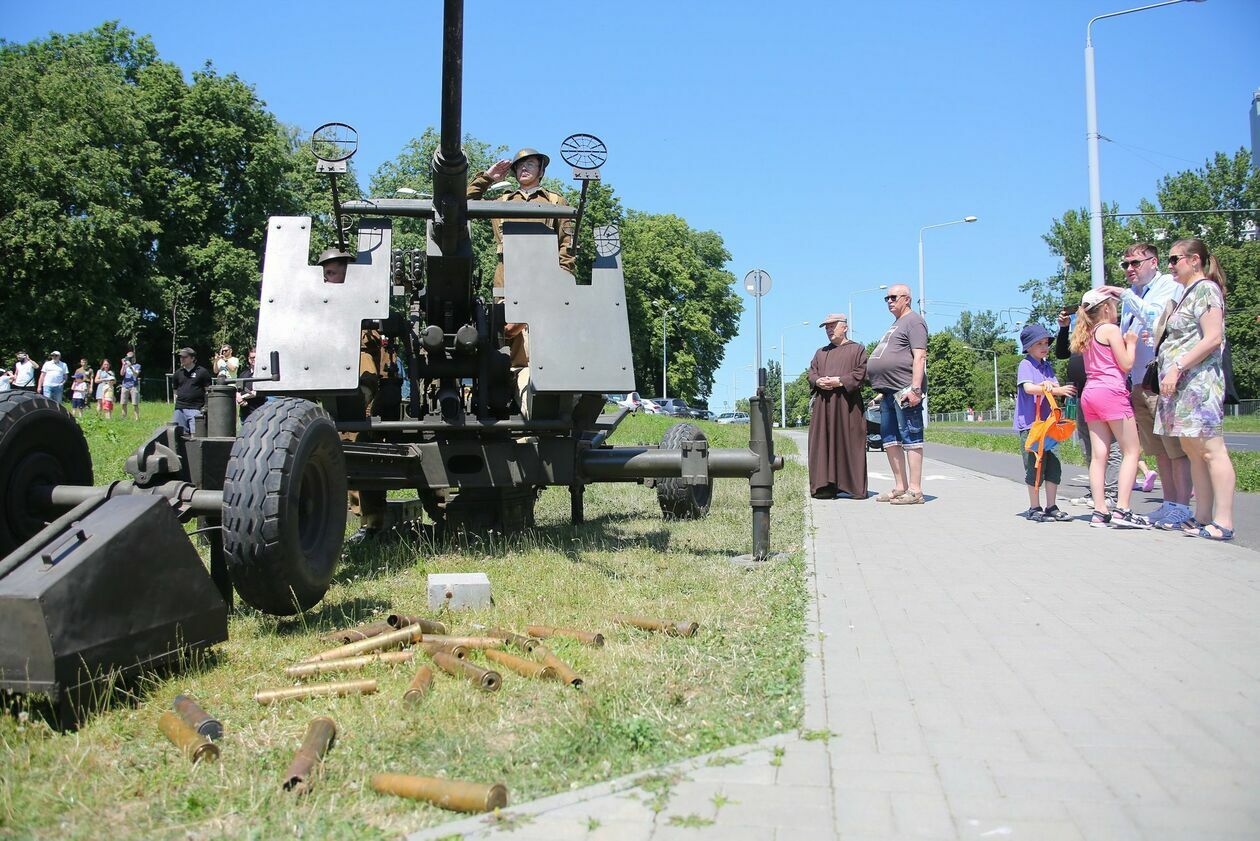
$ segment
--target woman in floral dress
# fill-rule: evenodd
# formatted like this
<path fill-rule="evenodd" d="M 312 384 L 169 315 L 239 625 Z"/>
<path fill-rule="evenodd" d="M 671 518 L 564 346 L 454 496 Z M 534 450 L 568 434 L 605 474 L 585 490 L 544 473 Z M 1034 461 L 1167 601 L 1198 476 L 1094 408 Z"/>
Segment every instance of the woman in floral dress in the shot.
<path fill-rule="evenodd" d="M 1160 396 L 1154 430 L 1157 435 L 1177 436 L 1190 461 L 1196 504 L 1196 516 L 1181 526 L 1186 533 L 1213 540 L 1233 539 L 1233 506 L 1236 475 L 1223 438 L 1225 382 L 1223 362 L 1225 279 L 1216 259 L 1209 254 L 1202 240 L 1180 239 L 1170 248 L 1169 263 L 1175 279 L 1187 289 L 1169 318 L 1159 350 Z"/>

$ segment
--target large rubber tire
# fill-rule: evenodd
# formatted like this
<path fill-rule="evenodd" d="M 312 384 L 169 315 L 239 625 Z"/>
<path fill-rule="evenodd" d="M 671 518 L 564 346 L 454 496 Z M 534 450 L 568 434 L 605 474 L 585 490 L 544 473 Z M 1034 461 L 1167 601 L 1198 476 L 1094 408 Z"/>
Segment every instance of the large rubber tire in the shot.
<path fill-rule="evenodd" d="M 709 513 L 712 497 L 712 480 L 702 485 L 688 485 L 680 478 L 658 480 L 656 485 L 659 505 L 666 519 L 697 519 L 705 517 Z M 706 441 L 706 435 L 693 423 L 677 423 L 670 427 L 662 438 L 661 449 L 681 449 L 685 441 Z"/>
<path fill-rule="evenodd" d="M 231 450 L 224 483 L 223 549 L 234 587 L 244 601 L 262 611 L 273 615 L 291 615 L 311 608 L 321 600 L 329 586 L 342 550 L 347 517 L 345 456 L 333 421 L 321 406 L 295 397 L 273 398 L 249 416 Z"/>
<path fill-rule="evenodd" d="M 39 394 L 25 391 L 0 392 L 0 558 L 5 556 L 39 532 L 47 523 L 46 513 L 32 504 L 30 489 L 43 485 L 93 485 L 92 461 L 85 435 L 79 425 L 60 404 Z"/>

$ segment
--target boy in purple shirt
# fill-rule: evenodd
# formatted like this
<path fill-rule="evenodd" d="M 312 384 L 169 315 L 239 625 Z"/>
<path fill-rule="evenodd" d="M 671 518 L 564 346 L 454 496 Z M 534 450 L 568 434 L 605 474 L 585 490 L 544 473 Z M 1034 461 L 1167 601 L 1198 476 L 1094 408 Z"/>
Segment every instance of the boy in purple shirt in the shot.
<path fill-rule="evenodd" d="M 1026 444 L 1031 426 L 1037 421 L 1047 418 L 1050 413 L 1049 401 L 1043 396 L 1048 392 L 1056 397 L 1072 397 L 1077 393 L 1073 385 L 1059 385 L 1053 366 L 1048 360 L 1052 336 L 1041 324 L 1031 323 L 1024 326 L 1020 334 L 1021 347 L 1026 355 L 1019 365 L 1017 375 L 1017 390 L 1014 427 Z M 1047 436 L 1041 467 L 1041 477 L 1045 490 L 1046 507 L 1040 507 L 1037 484 L 1037 451 L 1024 453 L 1025 477 L 1030 505 L 1024 516 L 1032 522 L 1064 522 L 1072 518 L 1057 506 L 1056 499 L 1062 472 L 1060 462 L 1052 448 L 1058 443 Z"/>

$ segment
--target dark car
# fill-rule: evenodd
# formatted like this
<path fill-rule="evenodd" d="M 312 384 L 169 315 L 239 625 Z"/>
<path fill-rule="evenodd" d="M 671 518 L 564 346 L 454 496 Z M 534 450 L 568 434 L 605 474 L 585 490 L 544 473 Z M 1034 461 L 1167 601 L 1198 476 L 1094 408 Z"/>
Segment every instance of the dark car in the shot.
<path fill-rule="evenodd" d="M 660 408 L 663 413 L 673 416 L 678 417 L 688 418 L 692 417 L 691 411 L 683 399 L 677 398 L 652 398 L 652 401 Z"/>
<path fill-rule="evenodd" d="M 879 451 L 883 450 L 882 437 L 880 430 L 882 413 L 880 403 L 876 402 L 868 405 L 865 415 L 867 432 L 866 443 L 867 449 L 871 451 Z"/>

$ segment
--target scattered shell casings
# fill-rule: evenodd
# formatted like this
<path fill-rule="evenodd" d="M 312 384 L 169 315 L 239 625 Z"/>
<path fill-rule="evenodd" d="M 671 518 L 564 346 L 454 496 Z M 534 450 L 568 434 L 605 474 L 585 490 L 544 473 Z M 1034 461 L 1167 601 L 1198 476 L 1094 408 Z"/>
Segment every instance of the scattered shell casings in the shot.
<path fill-rule="evenodd" d="M 507 788 L 501 783 L 488 785 L 477 783 L 411 775 L 383 773 L 373 775 L 370 780 L 371 787 L 378 792 L 425 801 L 444 809 L 470 813 L 487 812 L 507 807 Z"/>
<path fill-rule="evenodd" d="M 421 649 L 431 656 L 434 652 L 443 652 L 448 653 L 462 660 L 467 657 L 467 649 L 460 645 L 450 645 L 438 641 L 438 638 L 430 637 L 416 644 L 417 648 Z"/>
<path fill-rule="evenodd" d="M 309 723 L 301 745 L 283 778 L 283 790 L 294 791 L 298 794 L 304 794 L 311 790 L 315 777 L 322 769 L 322 759 L 333 745 L 336 737 L 336 726 L 334 721 L 327 717 L 317 717 Z"/>
<path fill-rule="evenodd" d="M 555 636 L 572 638 L 589 645 L 600 647 L 604 646 L 604 638 L 602 634 L 593 632 L 588 632 L 576 629 L 535 625 L 528 625 L 527 632 L 531 635 L 540 639 L 544 639 Z"/>
<path fill-rule="evenodd" d="M 356 680 L 350 681 L 334 682 L 280 689 L 260 690 L 253 695 L 259 704 L 268 705 L 279 701 L 335 695 L 340 696 L 355 694 L 374 694 L 378 689 L 377 680 Z"/>
<path fill-rule="evenodd" d="M 223 726 L 218 720 L 212 717 L 190 696 L 182 694 L 176 696 L 173 702 L 173 709 L 176 714 L 198 733 L 213 741 L 221 739 L 223 735 Z"/>
<path fill-rule="evenodd" d="M 524 636 L 501 628 L 492 628 L 487 631 L 487 635 L 497 637 L 503 640 L 508 644 L 520 650 L 530 653 L 541 644 L 539 640 L 533 637 Z"/>
<path fill-rule="evenodd" d="M 524 658 L 502 651 L 488 648 L 484 653 L 487 658 L 502 665 L 514 672 L 527 677 L 541 679 L 556 679 L 556 671 L 553 666 Z"/>
<path fill-rule="evenodd" d="M 415 651 L 399 651 L 395 652 L 382 652 L 339 659 L 297 664 L 283 669 L 287 677 L 302 678 L 336 672 L 359 670 L 376 663 L 386 663 L 391 664 L 409 661 L 415 657 Z"/>
<path fill-rule="evenodd" d="M 418 669 L 403 696 L 403 702 L 413 706 L 419 704 L 428 693 L 431 687 L 433 679 L 433 671 L 427 666 L 421 665 Z"/>
<path fill-rule="evenodd" d="M 421 617 L 401 614 L 392 614 L 387 617 L 387 623 L 394 628 L 400 628 L 408 626 L 417 626 L 421 628 L 424 634 L 437 635 L 446 635 L 448 631 L 447 626 L 440 622 Z"/>
<path fill-rule="evenodd" d="M 584 681 L 568 664 L 558 658 L 548 649 L 540 644 L 534 652 L 542 658 L 542 662 L 554 669 L 555 673 L 555 678 L 576 688 L 582 688 Z"/>
<path fill-rule="evenodd" d="M 164 711 L 159 719 L 158 725 L 163 734 L 175 745 L 180 748 L 186 757 L 194 764 L 202 760 L 217 760 L 220 755 L 219 748 L 185 721 L 173 711 Z"/>
<path fill-rule="evenodd" d="M 345 658 L 392 647 L 397 647 L 421 641 L 423 637 L 423 631 L 417 626 L 407 626 L 397 630 L 340 646 L 317 654 L 302 661 L 306 663 Z"/>
<path fill-rule="evenodd" d="M 395 629 L 386 619 L 350 628 L 338 630 L 321 635 L 319 639 L 334 643 L 347 644 L 380 635 Z"/>
<path fill-rule="evenodd" d="M 613 617 L 613 621 L 619 624 L 629 625 L 643 630 L 664 633 L 671 636 L 690 637 L 694 636 L 700 627 L 698 623 L 684 620 L 676 621 L 626 615 L 617 615 Z"/>
<path fill-rule="evenodd" d="M 466 677 L 472 681 L 480 688 L 486 691 L 497 691 L 501 686 L 501 676 L 496 672 L 482 668 L 466 660 L 461 660 L 445 652 L 437 652 L 432 655 L 433 660 L 442 670 L 451 675 Z"/>
<path fill-rule="evenodd" d="M 492 636 L 447 636 L 443 637 L 429 636 L 426 640 L 435 642 L 443 646 L 461 646 L 467 649 L 471 648 L 475 649 L 500 648 L 506 643 L 504 639 Z"/>

